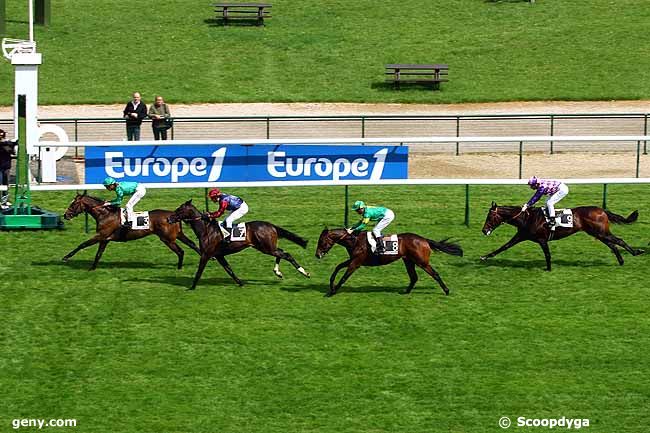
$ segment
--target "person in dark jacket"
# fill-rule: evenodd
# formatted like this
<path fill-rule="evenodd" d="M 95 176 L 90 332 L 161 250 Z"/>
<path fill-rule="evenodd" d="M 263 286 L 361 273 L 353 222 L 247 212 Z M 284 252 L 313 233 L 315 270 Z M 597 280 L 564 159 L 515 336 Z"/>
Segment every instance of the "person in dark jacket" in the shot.
<path fill-rule="evenodd" d="M 5 207 L 11 205 L 8 201 L 8 196 L 9 174 L 11 167 L 11 163 L 12 157 L 15 153 L 15 148 L 18 140 L 9 141 L 11 140 L 6 140 L 6 132 L 0 128 L 0 184 L 6 186 L 7 190 L 0 191 L 0 206 Z"/>
<path fill-rule="evenodd" d="M 123 116 L 126 122 L 127 141 L 140 141 L 140 134 L 141 124 L 148 114 L 146 105 L 141 100 L 141 96 L 139 92 L 134 92 L 132 101 L 128 102 L 123 111 Z"/>

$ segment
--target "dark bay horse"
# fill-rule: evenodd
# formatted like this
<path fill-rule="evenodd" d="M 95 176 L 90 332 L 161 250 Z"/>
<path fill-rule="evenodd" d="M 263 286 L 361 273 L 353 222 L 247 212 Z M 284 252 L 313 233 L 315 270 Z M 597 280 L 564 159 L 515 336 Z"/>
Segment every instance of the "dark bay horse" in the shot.
<path fill-rule="evenodd" d="M 246 240 L 223 243 L 223 235 L 216 222 L 211 222 L 189 201 L 179 206 L 168 218 L 168 222 L 173 223 L 183 221 L 189 224 L 199 240 L 201 259 L 190 290 L 194 290 L 209 259 L 213 257 L 217 260 L 236 283 L 241 286 L 243 282 L 234 274 L 224 256 L 237 253 L 247 248 L 252 247 L 265 254 L 276 257 L 274 271 L 276 277 L 283 278 L 279 265 L 281 259 L 287 260 L 303 275 L 309 278 L 310 274 L 288 253 L 277 247 L 278 238 L 284 238 L 304 248 L 308 242 L 299 236 L 273 224 L 262 221 L 252 221 L 246 223 Z"/>
<path fill-rule="evenodd" d="M 547 271 L 551 271 L 551 257 L 548 245 L 549 239 L 551 234 L 541 208 L 532 208 L 522 211 L 520 206 L 498 206 L 494 201 L 488 213 L 482 232 L 486 235 L 490 235 L 499 225 L 506 223 L 517 228 L 515 235 L 505 244 L 496 250 L 480 258 L 483 262 L 523 241 L 531 241 L 539 244 L 546 259 Z M 601 208 L 593 206 L 571 208 L 573 215 L 573 228 L 556 227 L 552 240 L 560 240 L 580 231 L 583 231 L 607 245 L 616 257 L 619 264 L 623 266 L 624 261 L 617 246 L 621 247 L 634 256 L 643 254 L 644 250 L 633 248 L 610 232 L 609 223 L 631 224 L 638 219 L 638 211 L 635 211 L 626 218 Z"/>
<path fill-rule="evenodd" d="M 382 266 L 393 262 L 401 258 L 405 265 L 411 282 L 403 294 L 410 293 L 418 279 L 415 268 L 416 264 L 428 274 L 440 285 L 445 295 L 449 295 L 449 290 L 439 275 L 431 266 L 429 262 L 431 251 L 438 251 L 453 255 L 462 257 L 463 252 L 460 246 L 447 240 L 435 241 L 410 233 L 398 234 L 399 249 L 398 254 L 390 255 L 375 255 L 371 250 L 364 231 L 361 235 L 348 234 L 345 228 L 339 229 L 324 229 L 320 236 L 315 254 L 318 259 L 322 258 L 336 243 L 345 247 L 350 257 L 349 259 L 337 265 L 330 278 L 330 287 L 325 296 L 330 297 L 334 295 L 351 275 L 361 266 Z M 334 283 L 336 276 L 340 270 L 346 267 L 347 270 L 336 285 Z"/>
<path fill-rule="evenodd" d="M 108 243 L 112 241 L 117 242 L 126 242 L 142 238 L 155 233 L 164 244 L 178 256 L 178 269 L 182 268 L 184 252 L 176 242 L 177 239 L 198 253 L 201 253 L 195 243 L 184 234 L 180 223 L 169 224 L 166 219 L 173 213 L 171 211 L 161 210 L 153 210 L 149 212 L 150 228 L 146 230 L 132 230 L 121 226 L 119 208 L 114 206 L 104 206 L 104 200 L 92 197 L 85 194 L 77 194 L 65 212 L 64 219 L 69 220 L 84 212 L 96 219 L 96 234 L 91 238 L 81 244 L 63 257 L 62 261 L 67 261 L 80 250 L 99 243 L 94 262 L 90 270 L 96 269 L 98 263 Z"/>

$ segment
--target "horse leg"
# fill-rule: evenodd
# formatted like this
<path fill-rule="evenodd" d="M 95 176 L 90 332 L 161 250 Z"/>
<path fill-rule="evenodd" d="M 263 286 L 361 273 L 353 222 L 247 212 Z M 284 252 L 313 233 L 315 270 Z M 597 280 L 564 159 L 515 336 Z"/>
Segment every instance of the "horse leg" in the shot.
<path fill-rule="evenodd" d="M 543 251 L 545 257 L 546 265 L 546 269 L 547 271 L 551 271 L 551 256 L 548 244 L 547 242 L 540 242 L 539 244 Z"/>
<path fill-rule="evenodd" d="M 403 261 L 406 267 L 406 269 L 410 279 L 410 283 L 408 287 L 402 294 L 409 294 L 412 290 L 418 279 L 417 274 L 415 270 L 415 263 L 405 257 Z"/>
<path fill-rule="evenodd" d="M 334 288 L 329 290 L 325 295 L 325 297 L 330 297 L 336 294 L 340 288 L 346 281 L 361 265 L 361 261 L 354 261 L 350 260 L 346 271 Z"/>
<path fill-rule="evenodd" d="M 310 278 L 310 274 L 288 253 L 277 247 L 274 251 L 269 254 L 276 257 L 276 263 L 274 268 L 274 272 L 279 278 L 283 277 L 279 269 L 279 263 L 281 259 L 288 261 L 303 275 L 308 278 Z"/>
<path fill-rule="evenodd" d="M 480 259 L 481 261 L 485 261 L 489 258 L 493 257 L 500 253 L 525 240 L 523 236 L 518 232 L 508 241 L 508 242 L 496 250 L 484 256 L 481 256 Z"/>
<path fill-rule="evenodd" d="M 615 256 L 620 266 L 624 264 L 624 260 L 620 253 L 620 252 L 616 246 L 611 241 L 606 238 L 608 237 L 599 236 L 595 236 L 596 240 L 597 239 L 606 245 L 612 252 Z"/>
<path fill-rule="evenodd" d="M 607 240 L 612 243 L 620 246 L 634 256 L 636 256 L 644 253 L 645 251 L 641 249 L 635 249 L 628 245 L 626 242 L 610 233 L 604 237 Z"/>
<path fill-rule="evenodd" d="M 215 256 L 215 258 L 228 274 L 239 286 L 243 286 L 243 282 L 234 274 L 234 272 L 227 261 L 226 261 L 225 257 L 221 256 Z"/>
<path fill-rule="evenodd" d="M 340 270 L 346 267 L 350 264 L 351 260 L 347 260 L 337 265 L 330 278 L 329 290 L 330 292 L 334 292 L 334 283 L 336 276 Z"/>
<path fill-rule="evenodd" d="M 178 262 L 177 267 L 178 269 L 182 269 L 184 254 L 184 250 L 177 245 L 175 241 L 170 240 L 161 238 L 161 241 L 170 249 L 176 254 L 178 258 Z"/>
<path fill-rule="evenodd" d="M 428 274 L 439 284 L 443 291 L 445 295 L 449 295 L 449 289 L 444 282 L 440 276 L 431 266 L 428 262 L 424 262 L 426 263 L 418 263 L 418 266 L 422 268 Z"/>
<path fill-rule="evenodd" d="M 210 258 L 210 256 L 206 254 L 202 254 L 200 260 L 199 265 L 194 278 L 193 283 L 189 290 L 193 290 L 195 289 L 198 282 L 199 281 L 204 270 L 206 265 Z"/>
<path fill-rule="evenodd" d="M 177 234 L 177 239 L 184 243 L 186 245 L 199 254 L 201 254 L 200 250 L 193 241 L 189 238 L 188 238 L 182 231 Z"/>
<path fill-rule="evenodd" d="M 95 235 L 94 237 L 83 242 L 78 246 L 62 258 L 63 261 L 66 262 L 74 255 L 79 251 L 82 249 L 86 248 L 95 244 L 100 241 L 101 237 L 99 235 Z"/>
<path fill-rule="evenodd" d="M 100 241 L 93 265 L 91 266 L 90 271 L 95 270 L 102 255 L 109 241 Z"/>

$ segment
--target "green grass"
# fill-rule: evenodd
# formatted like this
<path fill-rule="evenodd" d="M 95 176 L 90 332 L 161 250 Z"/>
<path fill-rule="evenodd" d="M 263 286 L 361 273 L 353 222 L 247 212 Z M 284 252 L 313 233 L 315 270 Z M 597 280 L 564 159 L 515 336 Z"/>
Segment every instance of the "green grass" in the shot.
<path fill-rule="evenodd" d="M 96 272 L 87 272 L 96 249 L 83 250 L 66 265 L 59 259 L 87 237 L 81 216 L 55 232 L 0 232 L 0 318 L 0 427 L 8 432 L 13 418 L 77 418 L 79 427 L 60 431 L 91 432 L 333 432 L 500 432 L 497 422 L 501 416 L 590 418 L 589 432 L 645 432 L 650 421 L 650 363 L 645 355 L 650 343 L 648 256 L 629 257 L 621 268 L 606 247 L 583 234 L 552 244 L 554 272 L 543 272 L 543 255 L 538 246 L 522 244 L 483 265 L 477 258 L 507 241 L 514 231 L 506 225 L 487 238 L 479 232 L 492 198 L 503 204 L 523 203 L 529 192 L 523 187 L 472 187 L 470 229 L 463 227 L 463 187 L 421 187 L 351 188 L 352 198 L 387 204 L 397 212 L 392 231 L 413 231 L 434 239 L 458 237 L 467 254 L 463 259 L 436 253 L 431 262 L 453 291 L 447 298 L 423 271 L 412 295 L 399 295 L 409 280 L 402 264 L 358 270 L 335 298 L 323 299 L 331 269 L 346 256 L 340 247 L 320 261 L 314 259 L 315 242 L 322 227 L 342 225 L 343 188 L 301 188 L 243 189 L 239 191 L 251 206 L 250 218 L 271 221 L 311 239 L 307 251 L 285 241 L 281 245 L 313 274 L 308 281 L 283 262 L 284 281 L 272 274 L 273 259 L 252 250 L 231 257 L 230 264 L 247 285 L 237 288 L 220 268 L 210 263 L 196 292 L 186 292 L 197 265 L 197 256 L 188 251 L 184 270 L 175 270 L 175 256 L 154 238 L 109 246 Z M 634 246 L 647 245 L 650 209 L 647 186 L 609 186 L 609 208 L 625 216 L 638 207 L 641 221 L 629 226 L 614 226 L 613 231 Z M 173 208 L 190 196 L 202 204 L 201 191 L 149 191 L 142 208 Z M 600 187 L 574 185 L 563 206 L 600 203 Z M 63 212 L 73 195 L 38 193 L 35 200 L 43 207 Z"/>
<path fill-rule="evenodd" d="M 445 0 L 323 1 L 276 0 L 266 27 L 216 25 L 210 0 L 172 0 L 157 3 L 116 1 L 68 0 L 53 2 L 51 27 L 36 29 L 36 37 L 45 62 L 40 69 L 40 104 L 127 102 L 133 90 L 140 90 L 147 104 L 160 92 L 170 103 L 211 102 L 264 102 L 327 101 L 439 103 L 526 100 L 598 100 L 650 98 L 650 89 L 650 34 L 646 31 L 650 12 L 646 1 L 634 0 L 541 0 L 532 5 L 524 1 Z M 437 62 L 450 64 L 450 80 L 438 93 L 415 87 L 397 92 L 384 84 L 384 63 Z M 26 2 L 7 2 L 8 34 L 13 37 L 27 37 Z M 0 64 L 0 82 L 12 82 L 13 67 L 7 62 Z M 0 104 L 12 104 L 12 85 L 0 87 Z"/>

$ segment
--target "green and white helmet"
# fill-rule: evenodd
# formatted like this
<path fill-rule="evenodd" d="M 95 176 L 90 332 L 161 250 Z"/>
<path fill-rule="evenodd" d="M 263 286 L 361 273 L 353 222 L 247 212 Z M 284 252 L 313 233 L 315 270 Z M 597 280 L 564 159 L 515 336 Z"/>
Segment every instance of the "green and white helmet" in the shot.
<path fill-rule="evenodd" d="M 117 181 L 111 177 L 106 177 L 103 182 L 104 187 L 105 186 L 109 186 L 113 184 L 117 183 Z"/>
<path fill-rule="evenodd" d="M 366 204 L 362 201 L 360 200 L 356 200 L 358 201 L 355 201 L 352 207 L 352 210 L 356 210 L 361 209 L 366 207 Z"/>

